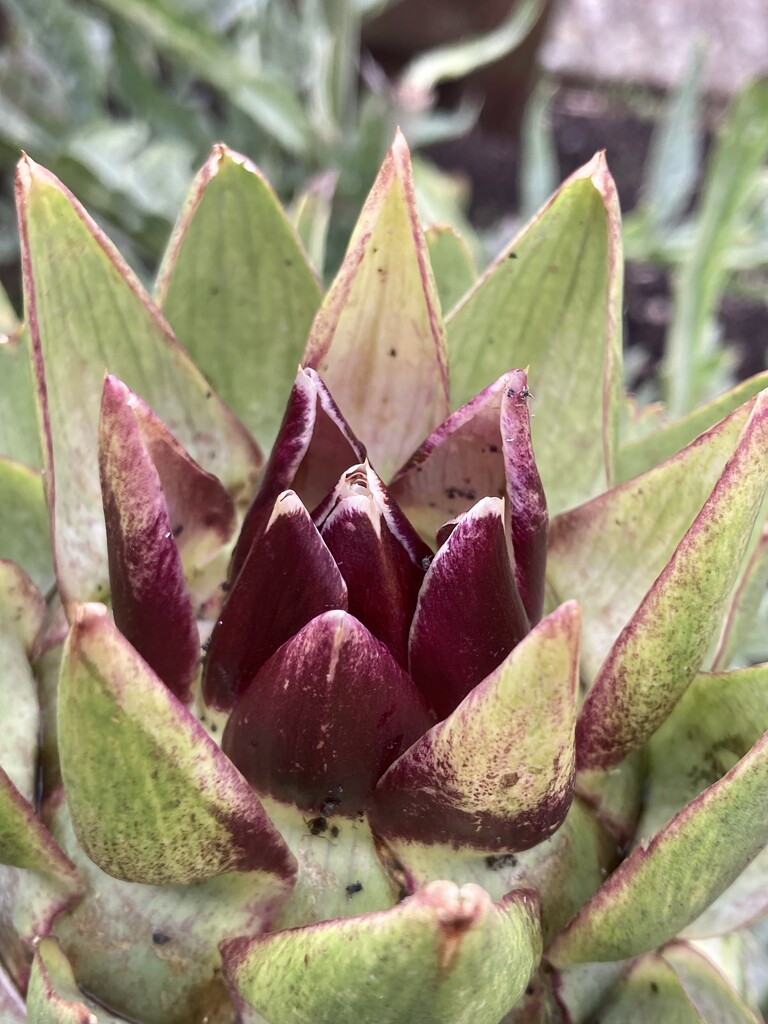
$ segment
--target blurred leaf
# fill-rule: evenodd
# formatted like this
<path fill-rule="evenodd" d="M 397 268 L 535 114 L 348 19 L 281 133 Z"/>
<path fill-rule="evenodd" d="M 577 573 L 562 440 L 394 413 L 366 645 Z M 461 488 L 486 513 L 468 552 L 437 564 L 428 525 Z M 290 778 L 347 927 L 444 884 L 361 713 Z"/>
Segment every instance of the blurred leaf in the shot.
<path fill-rule="evenodd" d="M 556 190 L 559 177 L 559 171 L 553 131 L 551 124 L 551 103 L 557 87 L 550 81 L 542 80 L 536 87 L 526 104 L 523 116 L 519 178 L 520 184 L 520 215 L 526 219 L 532 216 Z"/>
<path fill-rule="evenodd" d="M 321 280 L 326 260 L 326 246 L 329 226 L 331 219 L 333 197 L 339 175 L 334 171 L 328 171 L 315 177 L 295 199 L 291 211 L 291 219 L 308 255 L 313 268 Z"/>
<path fill-rule="evenodd" d="M 759 392 L 768 386 L 768 370 L 742 382 L 716 399 L 697 408 L 687 415 L 619 448 L 617 456 L 617 482 L 621 483 L 649 470 L 674 454 Z"/>
<path fill-rule="evenodd" d="M 401 77 L 401 85 L 416 93 L 428 92 L 440 82 L 456 80 L 504 57 L 522 43 L 538 20 L 543 10 L 543 0 L 522 0 L 514 5 L 511 15 L 496 28 L 484 35 L 435 48 L 414 59 L 405 69 Z"/>
<path fill-rule="evenodd" d="M 312 128 L 294 90 L 261 74 L 254 73 L 234 56 L 229 48 L 200 25 L 192 25 L 154 0 L 96 0 L 99 6 L 138 28 L 159 49 L 182 61 L 196 74 L 221 91 L 258 125 L 290 152 L 300 154 L 307 152 L 312 136 Z"/>
<path fill-rule="evenodd" d="M 697 181 L 701 159 L 702 143 L 699 122 L 699 103 L 707 52 L 706 44 L 700 42 L 694 47 L 682 81 L 665 106 L 663 118 L 653 135 L 643 186 L 643 203 L 652 228 L 658 231 L 682 215 Z"/>
<path fill-rule="evenodd" d="M 682 416 L 695 406 L 704 389 L 707 378 L 704 362 L 708 356 L 707 333 L 727 271 L 727 254 L 747 198 L 751 191 L 768 149 L 768 78 L 747 87 L 733 103 L 708 169 L 697 227 L 690 251 L 682 263 L 675 289 L 675 315 L 670 329 L 664 365 L 665 388 L 670 414 L 675 417 Z"/>

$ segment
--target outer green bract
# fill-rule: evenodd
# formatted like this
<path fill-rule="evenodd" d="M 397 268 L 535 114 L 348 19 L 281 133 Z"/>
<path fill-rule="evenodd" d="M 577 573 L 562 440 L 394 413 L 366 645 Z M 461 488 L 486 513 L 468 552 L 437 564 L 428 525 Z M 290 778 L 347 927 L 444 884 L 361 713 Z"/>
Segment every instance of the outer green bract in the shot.
<path fill-rule="evenodd" d="M 457 236 L 418 223 L 407 144 L 398 133 L 361 214 L 343 264 L 324 299 L 294 229 L 254 165 L 218 145 L 195 181 L 168 248 L 153 301 L 85 211 L 54 176 L 24 157 L 16 179 L 26 302 L 25 321 L 0 355 L 2 521 L 0 525 L 0 1019 L 11 1022 L 139 1021 L 145 1024 L 539 1024 L 656 1021 L 756 1023 L 767 964 L 751 926 L 768 910 L 768 665 L 734 667 L 768 578 L 768 393 L 761 378 L 653 435 L 620 437 L 621 230 L 613 183 L 601 154 L 570 178 L 478 280 Z"/>

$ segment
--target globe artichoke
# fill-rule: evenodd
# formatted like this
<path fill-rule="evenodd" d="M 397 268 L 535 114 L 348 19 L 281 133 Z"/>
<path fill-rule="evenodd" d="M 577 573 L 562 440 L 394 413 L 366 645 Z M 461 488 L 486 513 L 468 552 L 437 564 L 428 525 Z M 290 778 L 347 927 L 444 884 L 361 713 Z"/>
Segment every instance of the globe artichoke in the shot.
<path fill-rule="evenodd" d="M 16 177 L 27 321 L 1 348 L 4 523 L 0 524 L 3 727 L 0 739 L 0 937 L 2 1021 L 63 1022 L 416 1024 L 758 1020 L 763 959 L 754 924 L 768 908 L 768 665 L 736 666 L 768 576 L 768 375 L 761 375 L 675 424 L 633 409 L 620 392 L 621 247 L 616 194 L 602 154 L 571 177 L 478 281 L 463 245 L 447 228 L 420 229 L 407 146 L 398 134 L 364 207 L 341 268 L 324 299 L 293 229 L 254 165 L 219 145 L 194 182 L 150 298 L 99 228 L 54 175 L 23 157 Z"/>

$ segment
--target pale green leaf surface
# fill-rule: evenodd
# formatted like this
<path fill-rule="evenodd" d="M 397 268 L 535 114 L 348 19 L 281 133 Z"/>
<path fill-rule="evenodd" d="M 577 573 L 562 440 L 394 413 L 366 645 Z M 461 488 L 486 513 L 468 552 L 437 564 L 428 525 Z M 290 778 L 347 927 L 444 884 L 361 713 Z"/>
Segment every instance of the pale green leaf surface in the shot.
<path fill-rule="evenodd" d="M 461 406 L 491 382 L 514 366 L 528 367 L 530 386 L 534 395 L 532 431 L 535 452 L 551 515 L 603 491 L 612 473 L 618 410 L 618 391 L 621 372 L 621 236 L 619 212 L 614 183 L 600 154 L 569 178 L 512 243 L 501 254 L 447 319 L 453 408 Z"/>
<path fill-rule="evenodd" d="M 0 706 L 3 710 L 2 727 L 0 731 L 0 766 L 26 801 L 32 801 L 35 790 L 40 715 L 37 688 L 30 661 L 34 644 L 42 626 L 45 609 L 43 598 L 27 575 L 13 563 L 0 560 Z"/>
<path fill-rule="evenodd" d="M 116 1009 L 147 1024 L 178 1024 L 196 1019 L 196 1015 L 219 1004 L 229 1006 L 218 947 L 221 940 L 258 933 L 285 895 L 283 887 L 262 873 L 233 872 L 190 885 L 149 886 L 115 879 L 101 871 L 84 853 L 75 838 L 66 804 L 62 802 L 53 814 L 52 831 L 85 880 L 90 893 L 98 893 L 98 899 L 83 900 L 57 918 L 53 931 L 73 967 L 79 983 Z"/>
<path fill-rule="evenodd" d="M 768 485 L 768 462 L 764 457 L 768 442 L 768 389 L 758 396 L 735 449 L 711 493 L 669 561 L 614 644 L 584 702 L 577 725 L 577 764 L 586 768 L 609 768 L 633 750 L 639 749 L 663 721 L 701 667 L 705 655 L 717 636 Z"/>
<path fill-rule="evenodd" d="M 573 598 L 580 602 L 584 621 L 581 664 L 585 680 L 591 684 L 618 636 L 667 562 L 709 495 L 734 448 L 752 407 L 748 403 L 692 443 L 677 455 L 633 481 L 621 485 L 583 505 L 555 518 L 551 524 L 547 572 L 549 583 L 560 601 Z"/>
<path fill-rule="evenodd" d="M 51 551 L 49 516 L 45 499 L 43 480 L 39 472 L 22 463 L 0 457 L 0 493 L 3 497 L 2 515 L 0 519 L 0 558 L 12 561 L 22 567 L 39 589 L 46 593 L 55 582 Z"/>
<path fill-rule="evenodd" d="M 662 951 L 662 957 L 673 969 L 686 994 L 694 1007 L 706 1024 L 758 1024 L 758 1018 L 707 957 L 689 945 L 682 943 L 674 943 Z"/>
<path fill-rule="evenodd" d="M 683 988 L 672 967 L 660 956 L 652 954 L 640 959 L 631 967 L 626 977 L 621 980 L 596 1017 L 600 1024 L 636 1024 L 653 1021 L 665 1024 L 709 1024 L 696 1010 Z"/>
<path fill-rule="evenodd" d="M 117 878 L 157 885 L 201 881 L 229 871 L 263 871 L 291 886 L 296 865 L 251 789 L 193 716 L 176 700 L 111 623 L 101 605 L 80 606 L 64 651 L 59 689 L 58 726 L 62 776 L 78 841 L 92 860 Z"/>
<path fill-rule="evenodd" d="M 661 831 L 635 848 L 552 944 L 547 957 L 558 967 L 595 960 L 623 959 L 652 949 L 677 935 L 735 880 L 768 841 L 768 817 L 754 812 L 763 805 L 768 779 L 768 733 L 722 778 L 679 812 Z"/>
<path fill-rule="evenodd" d="M 699 407 L 682 418 L 662 426 L 648 435 L 622 445 L 617 452 L 617 482 L 621 483 L 650 469 L 675 454 L 701 434 L 706 431 L 768 386 L 768 370 L 748 379 L 712 401 Z"/>
<path fill-rule="evenodd" d="M 532 888 L 539 894 L 542 931 L 545 943 L 551 940 L 598 889 L 615 858 L 615 839 L 606 833 L 578 798 L 573 801 L 563 824 L 552 836 L 533 848 L 513 854 L 505 853 L 485 857 L 472 851 L 456 851 L 451 844 L 425 844 L 395 840 L 390 844 L 398 862 L 406 868 L 415 885 L 422 887 L 429 882 L 449 877 L 458 884 L 473 883 L 479 885 L 497 901 L 513 889 Z"/>
<path fill-rule="evenodd" d="M 45 937 L 38 945 L 32 969 L 27 997 L 28 1024 L 120 1024 L 121 1018 L 116 1017 L 106 1010 L 85 997 L 79 987 L 69 963 L 55 939 Z"/>
<path fill-rule="evenodd" d="M 386 909 L 397 903 L 398 889 L 379 858 L 380 846 L 365 817 L 350 819 L 344 816 L 332 815 L 326 817 L 327 828 L 314 835 L 311 825 L 312 819 L 295 806 L 265 796 L 262 801 L 269 817 L 294 855 L 298 865 L 297 882 L 273 923 L 273 929 L 283 929 L 338 917 L 350 917 Z M 347 890 L 347 885 L 362 884 L 362 889 L 351 894 Z"/>
<path fill-rule="evenodd" d="M 409 152 L 404 137 L 398 132 L 362 210 L 343 263 L 317 315 L 306 348 L 303 363 L 319 372 L 353 431 L 367 447 L 371 461 L 379 475 L 386 480 L 448 414 L 448 383 L 444 325 L 425 240 L 416 211 Z"/>
<path fill-rule="evenodd" d="M 452 309 L 469 290 L 477 278 L 477 272 L 469 249 L 459 234 L 450 225 L 434 225 L 427 228 L 425 234 L 431 263 L 442 308 L 446 310 Z"/>
<path fill-rule="evenodd" d="M 519 1000 L 540 958 L 541 943 L 536 902 L 531 891 L 519 890 L 497 905 L 474 884 L 459 888 L 451 882 L 435 882 L 390 910 L 358 918 L 338 920 L 231 944 L 222 951 L 229 974 L 248 1003 L 273 1024 L 314 1024 L 319 1019 L 333 1020 L 337 1024 L 400 1024 L 407 1020 L 422 1024 L 495 1024 Z"/>
<path fill-rule="evenodd" d="M 30 364 L 28 331 L 22 327 L 12 334 L 0 336 L 0 407 L 2 411 L 0 418 L 0 454 L 34 467 L 40 466 L 42 462 L 40 451 L 39 433 L 36 417 L 34 387 Z"/>
<path fill-rule="evenodd" d="M 196 178 L 168 246 L 158 277 L 157 292 L 159 303 L 177 338 L 220 396 L 248 427 L 262 447 L 268 450 L 274 441 L 312 322 L 321 300 L 320 288 L 299 241 L 270 186 L 252 163 L 243 157 L 218 144 Z"/>
<path fill-rule="evenodd" d="M 17 192 L 21 229 L 26 304 L 38 375 L 38 389 L 45 388 L 46 464 L 51 489 L 54 556 L 60 588 L 66 601 L 87 599 L 103 592 L 107 582 L 106 544 L 98 470 L 98 415 L 105 369 L 115 374 L 146 401 L 204 469 L 218 476 L 230 492 L 251 491 L 260 456 L 250 436 L 216 395 L 174 339 L 165 321 L 111 244 L 56 177 L 24 157 L 18 168 Z"/>

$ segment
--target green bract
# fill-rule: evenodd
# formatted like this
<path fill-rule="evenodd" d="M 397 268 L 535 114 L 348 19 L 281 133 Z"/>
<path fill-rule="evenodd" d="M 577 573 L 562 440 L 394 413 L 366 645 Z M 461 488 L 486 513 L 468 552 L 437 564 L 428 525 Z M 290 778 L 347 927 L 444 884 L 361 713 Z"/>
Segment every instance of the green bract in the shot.
<path fill-rule="evenodd" d="M 191 187 L 151 299 L 95 223 L 54 176 L 24 157 L 16 178 L 27 314 L 0 348 L 1 433 L 0 614 L 0 1020 L 10 1022 L 139 1021 L 145 1024 L 587 1024 L 647 1021 L 758 1022 L 762 955 L 750 927 L 768 908 L 768 665 L 734 668 L 768 579 L 768 374 L 681 420 L 648 433 L 620 394 L 621 236 L 615 189 L 601 154 L 570 178 L 480 278 L 455 234 L 418 223 L 407 144 L 398 133 L 363 209 L 340 271 L 324 298 L 296 234 L 264 179 L 246 159 L 218 145 Z"/>

